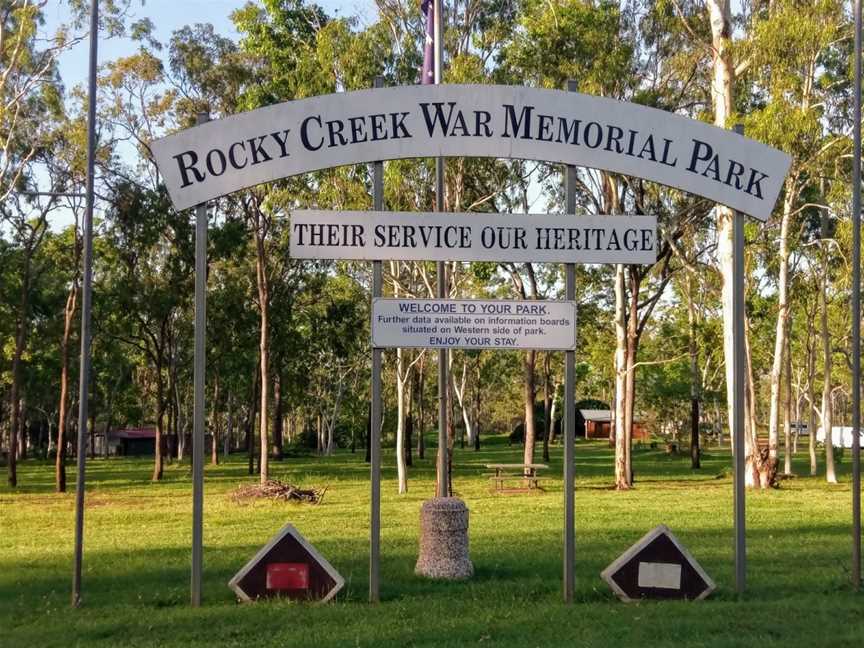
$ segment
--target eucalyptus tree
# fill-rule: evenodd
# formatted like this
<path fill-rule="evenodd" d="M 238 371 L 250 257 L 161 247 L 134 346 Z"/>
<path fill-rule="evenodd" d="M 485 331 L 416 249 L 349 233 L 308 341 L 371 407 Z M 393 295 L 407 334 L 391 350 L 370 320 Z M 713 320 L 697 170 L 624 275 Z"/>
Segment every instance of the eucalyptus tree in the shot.
<path fill-rule="evenodd" d="M 747 98 L 751 101 L 745 123 L 748 135 L 788 152 L 793 156 L 793 163 L 784 185 L 782 203 L 778 216 L 777 258 L 769 261 L 768 268 L 777 267 L 777 312 L 770 378 L 770 411 L 768 427 L 768 476 L 762 480 L 770 484 L 778 468 L 778 456 L 781 401 L 781 383 L 790 317 L 789 281 L 790 255 L 796 247 L 802 211 L 817 197 L 819 178 L 843 150 L 844 136 L 832 131 L 825 120 L 832 100 L 831 68 L 824 63 L 837 55 L 844 28 L 841 20 L 843 5 L 839 0 L 808 2 L 771 2 L 766 10 L 755 9 L 751 18 L 749 38 L 743 45 L 744 64 L 740 66 L 739 78 L 751 88 Z"/>
<path fill-rule="evenodd" d="M 160 480 L 163 475 L 165 419 L 171 397 L 168 373 L 171 361 L 171 340 L 176 334 L 179 319 L 187 312 L 192 289 L 192 273 L 194 266 L 192 227 L 185 215 L 172 211 L 165 189 L 156 192 L 130 183 L 117 187 L 108 216 L 105 237 L 107 245 L 101 260 L 98 308 L 105 308 L 98 316 L 102 334 L 125 345 L 132 352 L 137 354 L 148 376 L 149 394 L 152 399 L 152 414 L 156 424 L 156 435 L 153 480 Z"/>

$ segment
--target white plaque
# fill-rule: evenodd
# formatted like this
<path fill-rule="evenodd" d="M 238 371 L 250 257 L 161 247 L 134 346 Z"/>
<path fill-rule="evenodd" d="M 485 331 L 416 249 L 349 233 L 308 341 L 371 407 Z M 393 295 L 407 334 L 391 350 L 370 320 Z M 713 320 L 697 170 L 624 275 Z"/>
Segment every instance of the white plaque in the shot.
<path fill-rule="evenodd" d="M 656 261 L 656 218 L 652 216 L 602 216 L 490 214 L 486 213 L 382 212 L 297 210 L 291 213 L 290 253 L 292 258 L 313 259 L 548 262 L 553 263 L 605 263 L 650 264 Z"/>
<path fill-rule="evenodd" d="M 682 568 L 680 564 L 670 563 L 644 562 L 640 562 L 638 568 L 638 586 L 646 588 L 681 589 L 681 576 Z"/>
<path fill-rule="evenodd" d="M 372 304 L 372 346 L 378 348 L 430 348 L 574 350 L 576 345 L 576 306 L 574 302 L 556 301 L 525 301 L 374 298 Z"/>
<path fill-rule="evenodd" d="M 431 157 L 478 157 L 537 160 L 596 168 L 654 181 L 717 201 L 763 220 L 769 218 L 792 160 L 788 154 L 727 130 L 655 108 L 584 94 L 520 86 L 431 84 L 374 89 L 326 95 L 272 105 L 199 125 L 151 142 L 152 152 L 176 209 L 183 209 L 244 188 L 320 169 L 383 160 Z"/>

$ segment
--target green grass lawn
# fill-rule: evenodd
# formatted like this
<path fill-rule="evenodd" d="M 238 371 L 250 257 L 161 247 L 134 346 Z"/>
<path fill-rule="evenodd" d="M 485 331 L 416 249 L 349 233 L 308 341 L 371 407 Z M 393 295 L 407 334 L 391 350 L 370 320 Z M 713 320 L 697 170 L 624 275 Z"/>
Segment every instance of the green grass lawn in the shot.
<path fill-rule="evenodd" d="M 829 487 L 821 478 L 800 477 L 784 481 L 781 489 L 747 495 L 749 578 L 747 594 L 740 600 L 734 595 L 732 503 L 728 450 L 709 449 L 701 471 L 690 471 L 688 459 L 645 449 L 634 452 L 635 490 L 623 493 L 610 490 L 612 457 L 604 443 L 577 443 L 577 603 L 566 607 L 561 601 L 563 495 L 561 484 L 561 448 L 554 448 L 546 493 L 537 495 L 497 496 L 490 493 L 484 463 L 521 460 L 521 449 L 496 438 L 479 453 L 458 449 L 454 462 L 454 487 L 470 508 L 470 541 L 476 576 L 466 583 L 435 583 L 415 577 L 420 504 L 434 492 L 434 454 L 411 469 L 408 495 L 397 495 L 393 452 L 385 453 L 383 474 L 381 604 L 367 605 L 369 481 L 362 451 L 330 458 L 298 457 L 271 464 L 274 477 L 309 486 L 329 486 L 322 506 L 266 502 L 238 505 L 229 496 L 236 485 L 248 481 L 244 456 L 206 470 L 204 605 L 199 610 L 188 607 L 191 524 L 191 470 L 188 464 L 168 466 L 163 483 L 150 483 L 151 459 L 118 459 L 89 461 L 82 609 L 69 609 L 72 562 L 74 493 L 53 494 L 53 466 L 32 460 L 21 464 L 17 491 L 0 485 L 0 646 L 316 646 L 580 646 L 864 646 L 864 595 L 854 595 L 849 584 L 851 497 L 848 453 L 840 467 L 841 484 Z M 226 581 L 286 522 L 292 522 L 344 576 L 347 584 L 335 603 L 322 606 L 279 601 L 237 605 Z M 654 525 L 667 523 L 719 585 L 708 601 L 693 603 L 618 603 L 598 573 Z M 808 473 L 805 453 L 794 464 L 799 475 Z"/>

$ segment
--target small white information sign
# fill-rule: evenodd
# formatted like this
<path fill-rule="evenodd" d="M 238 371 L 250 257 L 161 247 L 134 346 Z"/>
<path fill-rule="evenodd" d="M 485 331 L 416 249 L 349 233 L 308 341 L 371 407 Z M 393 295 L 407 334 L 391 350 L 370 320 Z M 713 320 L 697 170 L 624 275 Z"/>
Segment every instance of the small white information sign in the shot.
<path fill-rule="evenodd" d="M 290 255 L 298 259 L 412 260 L 423 261 L 505 261 L 518 262 L 650 264 L 656 262 L 656 217 L 647 215 L 627 216 L 534 214 L 528 215 L 472 213 L 326 211 L 314 210 L 295 210 L 291 216 Z"/>
<path fill-rule="evenodd" d="M 372 304 L 372 346 L 378 348 L 432 348 L 574 350 L 576 346 L 576 303 L 560 301 L 524 301 L 421 299 L 395 299 L 375 298 Z"/>

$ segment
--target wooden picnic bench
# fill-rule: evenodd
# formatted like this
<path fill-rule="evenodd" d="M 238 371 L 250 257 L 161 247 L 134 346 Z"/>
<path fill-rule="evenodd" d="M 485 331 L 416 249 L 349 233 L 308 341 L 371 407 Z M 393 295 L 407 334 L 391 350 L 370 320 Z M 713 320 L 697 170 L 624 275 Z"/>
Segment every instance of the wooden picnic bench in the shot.
<path fill-rule="evenodd" d="M 538 491 L 543 490 L 539 483 L 541 479 L 538 475 L 538 471 L 548 469 L 549 465 L 530 463 L 532 464 L 514 463 L 512 464 L 486 464 L 486 468 L 494 470 L 494 474 L 490 474 L 489 478 L 493 483 L 494 491 L 500 493 L 516 493 Z M 521 486 L 505 486 L 505 482 L 513 482 L 515 481 L 521 482 Z"/>

